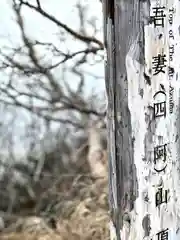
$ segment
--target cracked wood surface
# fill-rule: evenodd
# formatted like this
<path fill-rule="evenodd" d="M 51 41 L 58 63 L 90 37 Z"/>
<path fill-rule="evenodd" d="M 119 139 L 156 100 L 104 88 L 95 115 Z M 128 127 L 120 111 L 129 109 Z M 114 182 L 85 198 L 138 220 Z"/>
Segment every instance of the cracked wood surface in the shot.
<path fill-rule="evenodd" d="M 179 137 L 180 129 L 179 112 L 180 86 L 179 82 L 180 64 L 179 58 L 180 50 L 180 38 L 179 34 L 180 24 L 180 1 L 176 0 L 104 0 L 103 4 L 104 20 L 104 41 L 106 50 L 105 55 L 105 66 L 106 86 L 108 101 L 108 124 L 109 158 L 109 193 L 110 209 L 112 222 L 110 223 L 111 235 L 111 239 L 123 240 L 158 239 L 180 239 L 179 232 L 180 219 L 179 206 L 180 199 L 179 182 L 179 158 L 180 142 Z M 152 19 L 153 7 L 161 7 L 165 7 L 164 28 L 154 28 Z M 160 165 L 154 166 L 154 150 L 156 146 L 167 145 L 166 153 L 167 161 L 165 165 L 163 160 Z M 153 58 L 165 52 L 167 61 L 165 65 L 165 71 L 158 74 L 154 74 Z M 162 118 L 154 119 L 155 110 L 155 100 L 160 101 L 165 101 L 166 107 L 166 115 Z M 167 201 L 159 206 L 155 206 L 159 200 L 156 198 L 160 186 L 167 191 L 168 196 Z M 164 167 L 164 171 L 160 171 Z"/>

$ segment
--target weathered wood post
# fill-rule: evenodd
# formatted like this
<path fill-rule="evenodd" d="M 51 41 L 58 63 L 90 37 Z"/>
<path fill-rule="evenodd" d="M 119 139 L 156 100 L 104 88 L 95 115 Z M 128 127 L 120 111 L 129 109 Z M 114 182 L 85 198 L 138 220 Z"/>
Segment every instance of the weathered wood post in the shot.
<path fill-rule="evenodd" d="M 104 34 L 107 57 L 105 66 L 106 72 L 106 84 L 108 99 L 109 162 L 109 195 L 111 215 L 111 239 L 124 240 L 171 240 L 180 239 L 180 134 L 180 18 L 180 0 L 104 0 L 103 4 L 104 18 Z"/>

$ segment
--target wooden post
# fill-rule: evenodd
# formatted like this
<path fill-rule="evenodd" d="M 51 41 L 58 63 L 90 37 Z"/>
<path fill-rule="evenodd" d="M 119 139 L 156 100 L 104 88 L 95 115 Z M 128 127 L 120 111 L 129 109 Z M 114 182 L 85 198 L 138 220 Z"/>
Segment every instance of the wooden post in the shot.
<path fill-rule="evenodd" d="M 105 62 L 108 106 L 109 174 L 109 194 L 111 218 L 111 240 L 159 240 L 180 239 L 180 117 L 180 4 L 180 0 L 104 0 L 103 4 L 104 20 L 104 39 L 107 58 Z"/>

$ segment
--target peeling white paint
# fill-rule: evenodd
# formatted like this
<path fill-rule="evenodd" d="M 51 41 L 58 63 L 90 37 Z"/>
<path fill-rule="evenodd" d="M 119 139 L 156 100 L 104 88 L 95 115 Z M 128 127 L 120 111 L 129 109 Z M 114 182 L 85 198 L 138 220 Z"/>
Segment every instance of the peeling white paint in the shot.
<path fill-rule="evenodd" d="M 112 240 L 116 240 L 117 239 L 116 236 L 116 230 L 114 225 L 111 220 L 109 224 L 110 234 L 110 239 Z"/>
<path fill-rule="evenodd" d="M 179 114 L 180 110 L 180 35 L 180 1 L 176 0 L 151 0 L 151 16 L 152 14 L 152 7 L 159 6 L 164 6 L 166 15 L 164 28 L 154 28 L 154 24 L 145 25 L 145 68 L 133 59 L 135 48 L 133 44 L 126 59 L 126 64 L 128 79 L 128 98 L 131 117 L 133 136 L 135 138 L 134 145 L 134 159 L 137 171 L 138 185 L 139 196 L 135 203 L 135 208 L 131 213 L 131 228 L 129 234 L 125 225 L 121 233 L 121 240 L 139 240 L 143 239 L 154 240 L 180 240 L 180 175 L 179 171 L 180 165 L 179 156 L 180 143 L 177 139 L 180 132 L 179 128 L 180 124 Z M 167 143 L 167 158 L 166 162 L 157 163 L 157 168 L 161 169 L 167 163 L 166 171 L 158 173 L 154 170 L 154 147 Z M 153 57 L 160 53 L 163 53 L 163 48 L 166 55 L 167 65 L 165 69 L 165 73 L 161 73 L 157 75 L 153 75 L 152 66 Z M 156 100 L 160 101 L 164 98 L 166 102 L 166 117 L 161 117 L 157 119 L 153 120 L 152 116 L 154 104 Z M 167 204 L 163 203 L 157 208 L 155 204 L 155 196 L 159 184 L 163 185 L 163 190 L 169 190 Z M 146 237 L 142 222 L 147 213 L 150 217 L 150 235 Z M 166 229 L 168 229 L 168 238 L 158 238 L 157 233 Z M 159 94 L 159 99 L 153 99 L 153 95 L 159 91 L 165 91 L 166 95 Z M 175 69 L 173 77 L 169 77 L 168 70 L 169 66 Z M 169 54 L 169 49 L 174 43 L 174 53 L 172 58 Z M 174 7 L 173 18 L 173 22 L 171 25 L 168 20 Z M 151 86 L 145 81 L 144 72 L 150 78 Z M 145 144 L 145 140 L 148 134 L 152 134 L 152 139 L 146 140 L 147 147 Z M 174 101 L 174 108 L 170 112 L 170 101 Z M 148 196 L 148 203 L 144 200 L 146 193 Z M 173 96 L 170 97 L 170 89 L 173 89 Z M 170 35 L 173 31 L 174 40 Z M 162 38 L 157 37 L 162 33 Z M 151 130 L 147 131 L 150 126 Z"/>

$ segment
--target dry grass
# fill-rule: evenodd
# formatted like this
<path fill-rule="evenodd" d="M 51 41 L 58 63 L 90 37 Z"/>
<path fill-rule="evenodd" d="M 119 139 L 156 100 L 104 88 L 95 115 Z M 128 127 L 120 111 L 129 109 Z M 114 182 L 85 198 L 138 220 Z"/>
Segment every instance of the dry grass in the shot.
<path fill-rule="evenodd" d="M 28 220 L 29 218 L 19 220 L 20 228 L 16 222 L 14 229 L 11 225 L 9 228 L 9 233 L 2 233 L 0 236 L 0 240 L 24 240 L 22 239 L 31 240 L 51 240 L 49 239 L 58 240 L 107 240 L 109 239 L 108 219 L 109 220 L 108 212 L 107 189 L 107 178 L 94 180 L 90 177 L 78 176 L 72 180 L 71 187 L 66 191 L 60 192 L 59 190 L 63 181 L 61 177 L 61 181 L 57 181 L 52 188 L 42 196 L 36 208 L 36 215 L 42 216 L 47 219 L 52 217 L 56 219 L 56 229 L 52 229 L 46 224 L 44 220 Z M 44 201 L 47 208 L 49 208 L 47 202 L 52 205 L 50 212 L 44 210 Z"/>

